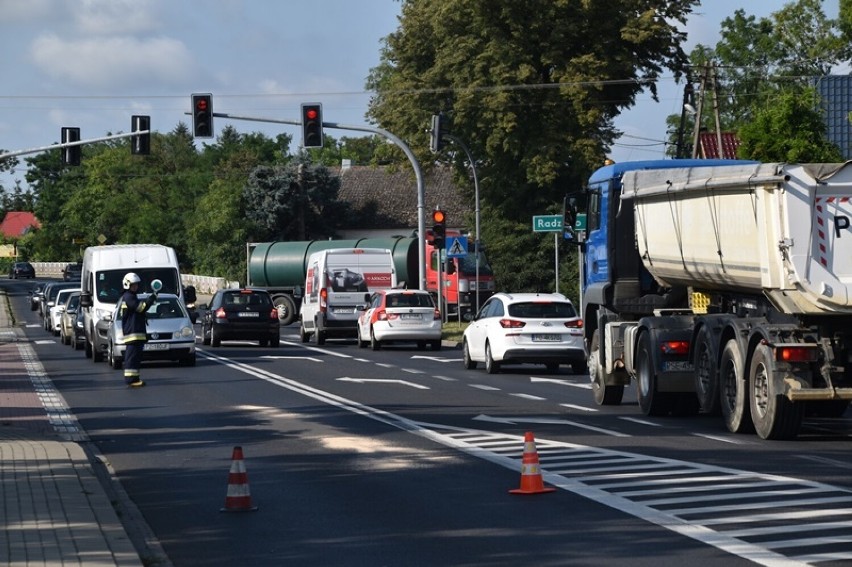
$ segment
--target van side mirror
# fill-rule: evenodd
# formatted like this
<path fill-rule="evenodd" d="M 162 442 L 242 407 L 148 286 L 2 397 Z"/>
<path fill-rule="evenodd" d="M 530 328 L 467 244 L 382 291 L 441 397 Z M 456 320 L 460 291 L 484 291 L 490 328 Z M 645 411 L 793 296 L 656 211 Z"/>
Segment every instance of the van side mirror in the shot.
<path fill-rule="evenodd" d="M 93 303 L 91 293 L 81 293 L 80 300 L 80 306 L 86 308 L 92 307 Z"/>
<path fill-rule="evenodd" d="M 196 288 L 192 285 L 184 287 L 184 297 L 187 304 L 196 302 L 197 299 Z"/>

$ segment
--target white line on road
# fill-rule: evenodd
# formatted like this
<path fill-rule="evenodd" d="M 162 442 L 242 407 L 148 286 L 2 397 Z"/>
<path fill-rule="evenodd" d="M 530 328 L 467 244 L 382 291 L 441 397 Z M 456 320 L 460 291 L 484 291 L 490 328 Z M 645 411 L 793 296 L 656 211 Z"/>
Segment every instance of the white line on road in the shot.
<path fill-rule="evenodd" d="M 548 398 L 545 398 L 528 394 L 522 393 L 510 393 L 509 395 L 520 398 L 537 401 L 544 401 Z"/>
<path fill-rule="evenodd" d="M 619 416 L 619 419 L 645 425 L 656 427 L 662 427 L 662 425 L 657 423 L 637 418 L 631 417 Z"/>
<path fill-rule="evenodd" d="M 476 384 L 469 384 L 470 387 L 482 390 L 491 391 L 498 391 L 501 389 L 496 387 L 486 385 Z"/>
<path fill-rule="evenodd" d="M 338 381 L 344 381 L 358 383 L 377 383 L 388 384 L 390 383 L 404 385 L 419 389 L 431 389 L 427 386 L 418 384 L 402 380 L 392 379 L 368 379 L 345 377 L 337 378 Z"/>
<path fill-rule="evenodd" d="M 559 405 L 567 408 L 588 412 L 595 412 L 600 411 L 596 409 L 572 404 L 563 403 Z"/>

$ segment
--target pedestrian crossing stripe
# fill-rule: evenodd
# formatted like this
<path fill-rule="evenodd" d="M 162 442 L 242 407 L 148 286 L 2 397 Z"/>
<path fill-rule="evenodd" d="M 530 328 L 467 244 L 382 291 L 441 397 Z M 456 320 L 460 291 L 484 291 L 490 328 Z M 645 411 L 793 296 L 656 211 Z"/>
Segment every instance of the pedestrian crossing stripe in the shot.
<path fill-rule="evenodd" d="M 447 256 L 452 257 L 467 256 L 467 237 L 450 237 L 447 248 Z"/>

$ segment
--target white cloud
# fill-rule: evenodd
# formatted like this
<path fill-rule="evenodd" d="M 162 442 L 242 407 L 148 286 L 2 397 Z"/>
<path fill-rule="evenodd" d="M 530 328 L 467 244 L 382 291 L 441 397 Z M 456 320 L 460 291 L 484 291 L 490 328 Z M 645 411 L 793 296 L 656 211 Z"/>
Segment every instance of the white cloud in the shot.
<path fill-rule="evenodd" d="M 156 8 L 152 2 L 147 0 L 85 0 L 76 3 L 77 7 L 73 11 L 77 26 L 82 33 L 89 35 L 104 35 L 111 36 L 120 34 L 146 32 L 157 29 L 160 25 L 154 14 Z"/>
<path fill-rule="evenodd" d="M 50 33 L 37 38 L 32 44 L 31 57 L 41 70 L 56 79 L 68 80 L 77 85 L 87 87 L 106 87 L 126 84 L 167 83 L 178 83 L 186 78 L 191 68 L 193 57 L 182 42 L 169 38 L 140 39 L 129 37 L 101 37 L 68 41 Z"/>
<path fill-rule="evenodd" d="M 0 22 L 28 22 L 40 19 L 50 15 L 54 7 L 54 3 L 50 0 L 0 0 Z"/>

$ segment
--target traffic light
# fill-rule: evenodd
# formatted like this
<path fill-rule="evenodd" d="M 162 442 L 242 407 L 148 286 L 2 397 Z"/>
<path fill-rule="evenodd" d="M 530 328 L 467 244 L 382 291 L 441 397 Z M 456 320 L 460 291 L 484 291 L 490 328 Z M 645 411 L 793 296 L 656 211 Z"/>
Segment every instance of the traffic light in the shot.
<path fill-rule="evenodd" d="M 63 165 L 78 166 L 81 164 L 81 146 L 77 146 L 65 147 L 61 148 L 62 158 Z M 81 138 L 80 128 L 76 127 L 61 127 L 61 143 L 63 144 L 75 142 L 79 142 Z"/>
<path fill-rule="evenodd" d="M 301 116 L 303 136 L 303 147 L 308 148 L 319 148 L 323 147 L 323 133 L 322 110 L 322 105 L 318 103 L 303 103 L 301 106 Z"/>
<path fill-rule="evenodd" d="M 150 132 L 148 133 L 136 135 L 131 138 L 131 155 L 150 155 Z M 131 132 L 150 131 L 150 116 L 138 115 L 133 115 L 132 118 Z"/>
<path fill-rule="evenodd" d="M 194 137 L 209 138 L 213 138 L 213 119 L 212 98 L 212 94 L 192 94 L 191 98 L 192 102 L 193 131 Z"/>
<path fill-rule="evenodd" d="M 433 246 L 437 249 L 442 249 L 445 247 L 446 237 L 446 215 L 441 209 L 436 209 L 432 212 L 433 228 L 432 226 L 433 238 Z"/>
<path fill-rule="evenodd" d="M 430 136 L 430 148 L 433 153 L 436 153 L 444 147 L 445 143 L 443 136 L 448 133 L 448 128 L 447 117 L 442 113 L 440 113 L 432 116 Z"/>

